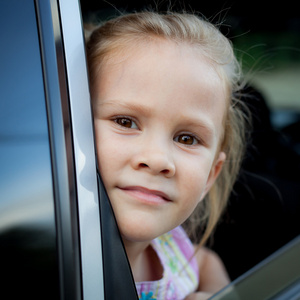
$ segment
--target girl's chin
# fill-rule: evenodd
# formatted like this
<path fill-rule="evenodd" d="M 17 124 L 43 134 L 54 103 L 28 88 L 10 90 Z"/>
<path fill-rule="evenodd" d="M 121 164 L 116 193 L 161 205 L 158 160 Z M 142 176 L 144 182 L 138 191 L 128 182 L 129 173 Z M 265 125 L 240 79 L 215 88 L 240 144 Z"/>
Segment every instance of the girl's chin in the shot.
<path fill-rule="evenodd" d="M 128 233 L 121 232 L 121 236 L 123 241 L 126 246 L 126 244 L 141 243 L 146 243 L 150 244 L 152 240 L 156 238 L 157 237 L 156 235 L 152 235 L 146 232 L 145 233 L 141 232 L 137 233 L 132 232 Z"/>
<path fill-rule="evenodd" d="M 158 228 L 153 228 L 153 226 L 149 226 L 137 225 L 132 224 L 132 226 L 128 226 L 124 227 L 120 226 L 121 235 L 123 240 L 124 244 L 141 243 L 146 243 L 150 244 L 152 240 L 165 233 L 165 232 Z M 152 227 L 151 229 L 148 227 Z"/>

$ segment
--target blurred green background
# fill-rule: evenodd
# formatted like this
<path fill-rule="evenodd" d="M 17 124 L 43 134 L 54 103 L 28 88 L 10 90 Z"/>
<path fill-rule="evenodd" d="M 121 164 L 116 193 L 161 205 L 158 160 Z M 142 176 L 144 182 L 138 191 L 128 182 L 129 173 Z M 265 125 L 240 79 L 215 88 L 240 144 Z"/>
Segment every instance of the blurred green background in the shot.
<path fill-rule="evenodd" d="M 233 43 L 236 51 L 236 55 L 242 63 L 244 73 L 251 83 L 262 92 L 265 97 L 267 102 L 272 110 L 287 109 L 300 110 L 300 42 L 299 19 L 294 21 L 295 25 L 291 19 L 289 28 L 285 27 L 281 30 L 276 31 L 263 29 L 259 30 L 244 32 L 240 29 L 236 30 L 237 36 L 232 38 Z"/>

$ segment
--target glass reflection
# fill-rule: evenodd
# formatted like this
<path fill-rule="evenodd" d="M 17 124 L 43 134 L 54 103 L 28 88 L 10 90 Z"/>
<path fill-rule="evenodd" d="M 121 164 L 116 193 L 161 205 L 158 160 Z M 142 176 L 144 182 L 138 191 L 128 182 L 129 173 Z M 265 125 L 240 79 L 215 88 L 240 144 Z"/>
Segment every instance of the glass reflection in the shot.
<path fill-rule="evenodd" d="M 33 299 L 58 299 L 58 276 L 56 252 L 56 240 L 54 206 L 50 155 L 42 71 L 35 11 L 33 1 L 23 1 L 11 0 L 0 2 L 0 20 L 1 36 L 0 59 L 1 71 L 0 90 L 1 95 L 0 110 L 0 232 L 0 246 L 1 268 L 2 278 L 1 282 L 2 294 L 9 295 L 10 299 L 28 298 Z"/>

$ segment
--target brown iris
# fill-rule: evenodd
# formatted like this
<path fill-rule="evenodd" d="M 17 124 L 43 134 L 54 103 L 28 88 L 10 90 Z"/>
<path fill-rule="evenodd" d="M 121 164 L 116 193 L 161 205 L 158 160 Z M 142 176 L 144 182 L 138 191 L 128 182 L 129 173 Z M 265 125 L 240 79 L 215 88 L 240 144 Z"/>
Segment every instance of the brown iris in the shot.
<path fill-rule="evenodd" d="M 118 124 L 122 126 L 127 128 L 131 128 L 133 123 L 133 121 L 127 118 L 118 118 L 114 121 Z"/>
<path fill-rule="evenodd" d="M 193 136 L 189 135 L 182 134 L 184 135 L 179 135 L 177 138 L 177 142 L 187 145 L 193 145 L 195 142 L 195 138 Z"/>

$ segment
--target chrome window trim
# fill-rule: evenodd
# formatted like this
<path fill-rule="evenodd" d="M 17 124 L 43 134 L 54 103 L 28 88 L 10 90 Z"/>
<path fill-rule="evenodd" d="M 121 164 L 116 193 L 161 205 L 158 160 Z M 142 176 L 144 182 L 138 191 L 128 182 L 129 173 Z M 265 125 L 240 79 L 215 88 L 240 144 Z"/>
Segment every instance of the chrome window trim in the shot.
<path fill-rule="evenodd" d="M 82 300 L 81 275 L 81 265 L 78 227 L 76 181 L 74 174 L 74 158 L 72 138 L 72 126 L 69 111 L 69 101 L 68 88 L 66 80 L 65 64 L 63 46 L 62 36 L 60 28 L 60 23 L 58 6 L 56 0 L 35 0 L 40 40 L 46 102 L 48 118 L 49 134 L 51 153 L 53 181 L 53 187 L 55 202 L 58 252 L 59 266 L 60 295 L 61 299 Z"/>
<path fill-rule="evenodd" d="M 65 55 L 70 103 L 70 108 L 72 123 L 73 144 L 75 155 L 75 169 L 77 188 L 80 240 L 81 252 L 83 296 L 84 300 L 104 299 L 102 251 L 99 208 L 94 141 L 92 117 L 86 63 L 85 49 L 82 26 L 80 8 L 77 0 L 62 0 L 58 2 L 60 11 L 62 32 Z"/>

